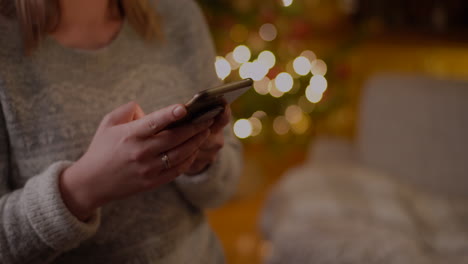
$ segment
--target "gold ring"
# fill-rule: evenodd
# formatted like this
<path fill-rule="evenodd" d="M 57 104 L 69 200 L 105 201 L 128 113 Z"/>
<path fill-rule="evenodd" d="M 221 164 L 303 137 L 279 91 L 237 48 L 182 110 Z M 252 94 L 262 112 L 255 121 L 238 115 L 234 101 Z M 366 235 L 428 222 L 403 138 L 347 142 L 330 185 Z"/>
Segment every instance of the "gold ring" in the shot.
<path fill-rule="evenodd" d="M 163 156 L 161 158 L 166 169 L 170 169 L 171 166 L 170 165 L 169 158 L 167 154 L 165 153 L 163 153 Z"/>

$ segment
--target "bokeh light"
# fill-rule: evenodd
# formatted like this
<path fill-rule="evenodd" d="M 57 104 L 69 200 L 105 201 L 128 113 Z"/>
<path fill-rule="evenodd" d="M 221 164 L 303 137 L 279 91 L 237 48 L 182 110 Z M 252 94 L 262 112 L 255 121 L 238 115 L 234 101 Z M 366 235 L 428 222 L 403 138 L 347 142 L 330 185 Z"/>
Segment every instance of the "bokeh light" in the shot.
<path fill-rule="evenodd" d="M 293 124 L 297 123 L 301 121 L 303 117 L 303 113 L 301 108 L 297 105 L 292 105 L 288 107 L 287 108 L 285 112 L 285 117 L 287 121 L 291 124 Z"/>
<path fill-rule="evenodd" d="M 255 62 L 249 62 L 242 64 L 239 70 L 239 74 L 241 78 L 245 79 L 246 78 L 251 78 L 255 81 L 259 81 L 263 79 L 268 72 L 268 69 L 262 64 L 257 61 L 253 61 Z"/>
<path fill-rule="evenodd" d="M 227 61 L 228 61 L 230 65 L 232 70 L 237 70 L 240 66 L 241 64 L 239 63 L 234 59 L 233 52 L 229 52 L 225 57 Z"/>
<path fill-rule="evenodd" d="M 299 135 L 303 134 L 309 129 L 311 121 L 309 116 L 304 115 L 302 119 L 299 122 L 291 124 L 291 129 L 294 133 Z"/>
<path fill-rule="evenodd" d="M 253 131 L 252 125 L 249 120 L 245 119 L 240 119 L 235 122 L 233 127 L 234 133 L 237 137 L 243 139 L 249 137 L 252 133 L 252 129 Z"/>
<path fill-rule="evenodd" d="M 269 89 L 268 86 L 270 82 L 270 80 L 268 77 L 264 77 L 262 80 L 256 81 L 255 81 L 253 86 L 255 91 L 259 94 L 261 95 L 265 95 L 269 93 Z"/>
<path fill-rule="evenodd" d="M 273 124 L 273 129 L 276 133 L 280 135 L 284 135 L 288 133 L 290 129 L 290 125 L 289 124 L 284 116 L 279 116 L 275 118 Z"/>
<path fill-rule="evenodd" d="M 249 48 L 247 46 L 243 45 L 240 45 L 236 47 L 233 52 L 233 57 L 236 62 L 241 63 L 245 63 L 249 61 L 251 57 L 251 52 Z"/>
<path fill-rule="evenodd" d="M 253 61 L 250 67 L 252 68 L 251 71 L 252 73 L 251 78 L 255 81 L 259 81 L 263 79 L 267 74 L 269 70 L 266 66 L 258 61 Z"/>
<path fill-rule="evenodd" d="M 251 137 L 256 136 L 260 134 L 262 130 L 262 124 L 260 120 L 256 117 L 252 116 L 252 117 L 248 119 L 252 126 L 252 130 Z"/>
<path fill-rule="evenodd" d="M 321 75 L 315 75 L 311 77 L 310 82 L 310 86 L 315 92 L 320 93 L 324 93 L 326 90 L 328 85 L 327 81 L 325 77 Z"/>
<path fill-rule="evenodd" d="M 276 78 L 275 79 L 275 84 L 277 89 L 282 92 L 285 93 L 291 90 L 293 86 L 294 81 L 292 77 L 289 73 L 283 72 L 279 74 L 278 74 Z"/>
<path fill-rule="evenodd" d="M 255 117 L 259 119 L 265 118 L 267 116 L 266 112 L 262 111 L 263 110 L 259 110 L 255 112 L 252 115 L 252 117 Z"/>
<path fill-rule="evenodd" d="M 245 63 L 241 65 L 239 69 L 239 75 L 242 79 L 249 78 L 250 76 L 250 63 Z"/>
<path fill-rule="evenodd" d="M 307 58 L 303 56 L 299 56 L 294 60 L 293 65 L 295 72 L 300 75 L 304 76 L 308 74 L 311 70 L 311 64 L 308 58 Z"/>
<path fill-rule="evenodd" d="M 322 99 L 323 95 L 323 93 L 319 92 L 314 89 L 311 88 L 311 86 L 308 86 L 305 91 L 306 97 L 309 101 L 313 103 L 317 103 Z"/>
<path fill-rule="evenodd" d="M 313 75 L 320 75 L 325 76 L 327 72 L 327 66 L 325 62 L 322 60 L 318 59 L 311 62 L 311 71 Z"/>
<path fill-rule="evenodd" d="M 224 58 L 220 56 L 217 56 L 216 58 L 215 65 L 215 69 L 217 74 L 219 78 L 223 80 L 228 76 L 230 75 L 231 71 L 231 66 L 229 62 Z"/>
<path fill-rule="evenodd" d="M 274 40 L 277 36 L 277 31 L 276 27 L 273 24 L 267 23 L 265 24 L 264 24 L 260 27 L 259 32 L 260 37 L 265 41 L 270 41 Z"/>
<path fill-rule="evenodd" d="M 260 53 L 257 60 L 261 63 L 265 65 L 266 67 L 270 69 L 274 66 L 276 62 L 276 58 L 274 54 L 270 51 L 266 50 Z"/>
<path fill-rule="evenodd" d="M 315 61 L 317 58 L 316 54 L 312 51 L 308 50 L 306 50 L 304 51 L 299 55 L 305 57 L 311 62 Z"/>
<path fill-rule="evenodd" d="M 282 0 L 283 6 L 287 7 L 291 5 L 293 2 L 293 0 Z"/>
<path fill-rule="evenodd" d="M 271 80 L 268 85 L 268 90 L 271 96 L 277 98 L 278 98 L 284 95 L 284 92 L 281 91 L 277 88 L 274 80 Z"/>

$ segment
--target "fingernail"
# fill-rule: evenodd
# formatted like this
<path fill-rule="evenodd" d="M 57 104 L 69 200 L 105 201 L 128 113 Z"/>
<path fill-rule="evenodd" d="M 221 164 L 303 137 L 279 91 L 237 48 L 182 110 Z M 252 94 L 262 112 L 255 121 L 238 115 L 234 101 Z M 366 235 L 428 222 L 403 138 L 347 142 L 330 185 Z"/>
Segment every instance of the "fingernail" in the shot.
<path fill-rule="evenodd" d="M 184 116 L 186 114 L 186 110 L 185 108 L 181 106 L 177 106 L 173 111 L 173 113 L 176 118 L 180 118 Z"/>

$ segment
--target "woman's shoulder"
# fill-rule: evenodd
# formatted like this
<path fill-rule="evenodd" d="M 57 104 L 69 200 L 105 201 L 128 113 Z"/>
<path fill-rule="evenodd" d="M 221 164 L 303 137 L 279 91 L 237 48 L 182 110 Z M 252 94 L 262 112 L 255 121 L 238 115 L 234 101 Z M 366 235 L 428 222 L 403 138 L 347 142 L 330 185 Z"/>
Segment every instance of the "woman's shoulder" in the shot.
<path fill-rule="evenodd" d="M 0 14 L 0 61 L 2 58 L 14 56 L 14 54 L 18 54 L 21 50 L 22 44 L 19 28 L 18 24 L 16 20 L 11 18 L 8 18 Z"/>
<path fill-rule="evenodd" d="M 196 26 L 201 23 L 203 23 L 203 16 L 201 10 L 199 6 L 195 0 L 151 0 L 155 5 L 158 12 L 163 19 L 164 25 L 169 27 L 182 25 L 186 27 L 192 25 Z"/>

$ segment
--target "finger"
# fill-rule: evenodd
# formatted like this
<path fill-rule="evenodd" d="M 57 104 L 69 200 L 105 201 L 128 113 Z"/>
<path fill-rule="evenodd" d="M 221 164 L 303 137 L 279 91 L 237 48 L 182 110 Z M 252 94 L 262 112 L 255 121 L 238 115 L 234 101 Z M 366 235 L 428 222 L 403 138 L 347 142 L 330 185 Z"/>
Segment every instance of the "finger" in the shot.
<path fill-rule="evenodd" d="M 231 117 L 231 111 L 229 105 L 226 105 L 224 111 L 216 117 L 215 121 L 211 128 L 212 133 L 217 133 L 224 129 L 224 127 L 228 124 L 229 124 Z"/>
<path fill-rule="evenodd" d="M 218 150 L 214 150 L 206 151 L 200 150 L 196 160 L 195 160 L 194 164 L 196 163 L 207 164 L 215 162 L 217 160 L 219 151 Z"/>
<path fill-rule="evenodd" d="M 170 162 L 171 166 L 175 166 L 181 163 L 198 150 L 201 144 L 207 139 L 210 134 L 209 130 L 208 129 L 204 131 L 195 136 L 189 140 L 165 153 L 166 154 Z"/>
<path fill-rule="evenodd" d="M 167 125 L 180 119 L 185 116 L 187 112 L 185 108 L 181 103 L 176 105 L 172 105 L 151 113 L 138 120 L 132 121 L 132 128 L 136 136 L 141 137 L 149 137 L 159 132 L 164 129 Z"/>
<path fill-rule="evenodd" d="M 219 151 L 220 150 L 210 150 L 206 151 L 204 150 L 200 150 L 196 160 L 196 162 L 205 162 L 210 163 L 214 162 L 217 158 Z"/>
<path fill-rule="evenodd" d="M 165 130 L 150 138 L 145 140 L 142 144 L 145 144 L 147 153 L 154 156 L 156 149 L 160 152 L 165 152 L 172 149 L 188 140 L 203 131 L 208 130 L 211 125 L 213 124 L 213 120 L 208 120 L 203 122 L 195 124 L 189 124 L 174 128 L 169 130 Z"/>
<path fill-rule="evenodd" d="M 137 104 L 136 107 L 135 112 L 133 116 L 132 120 L 137 120 L 142 118 L 146 115 L 145 114 L 141 107 Z"/>
<path fill-rule="evenodd" d="M 185 173 L 188 175 L 194 175 L 199 174 L 206 170 L 210 163 L 208 162 L 202 161 L 204 162 L 197 162 L 197 160 L 195 160 L 190 167 Z"/>
<path fill-rule="evenodd" d="M 183 173 L 188 170 L 188 169 L 194 161 L 196 159 L 197 153 L 198 152 L 195 152 L 185 160 L 176 166 L 173 167 L 169 169 L 163 171 L 158 174 L 155 178 L 149 179 L 150 182 L 148 186 L 151 189 L 161 185 L 166 184 L 170 182 Z"/>
<path fill-rule="evenodd" d="M 103 118 L 103 122 L 102 123 L 106 126 L 115 126 L 121 124 L 127 123 L 131 121 L 135 115 L 135 114 L 141 110 L 141 108 L 137 103 L 132 101 L 126 104 L 120 106 L 109 113 Z"/>
<path fill-rule="evenodd" d="M 198 134 L 182 144 L 166 152 L 162 152 L 158 155 L 152 155 L 147 157 L 144 162 L 150 166 L 149 170 L 156 173 L 160 171 L 167 170 L 166 163 L 164 160 L 164 155 L 167 155 L 167 161 L 170 169 L 173 167 L 177 166 L 184 161 L 190 156 L 197 151 L 199 151 L 199 147 L 208 136 L 209 134 L 209 128 Z"/>
<path fill-rule="evenodd" d="M 194 162 L 198 156 L 199 155 L 199 151 L 197 150 L 188 158 L 185 161 L 178 165 L 178 167 L 176 171 L 178 172 L 178 176 L 179 175 L 187 172 Z"/>
<path fill-rule="evenodd" d="M 224 145 L 224 135 L 223 132 L 215 134 L 211 133 L 208 139 L 200 146 L 200 150 L 207 151 L 211 151 L 211 150 L 215 151 L 219 151 Z"/>
<path fill-rule="evenodd" d="M 218 157 L 218 151 L 207 151 L 209 152 L 204 151 L 200 151 L 197 157 L 190 167 L 188 171 L 186 173 L 190 175 L 193 174 L 197 174 L 205 170 L 208 166 L 216 161 Z"/>

